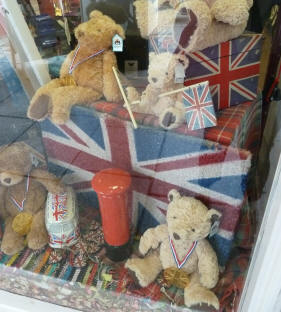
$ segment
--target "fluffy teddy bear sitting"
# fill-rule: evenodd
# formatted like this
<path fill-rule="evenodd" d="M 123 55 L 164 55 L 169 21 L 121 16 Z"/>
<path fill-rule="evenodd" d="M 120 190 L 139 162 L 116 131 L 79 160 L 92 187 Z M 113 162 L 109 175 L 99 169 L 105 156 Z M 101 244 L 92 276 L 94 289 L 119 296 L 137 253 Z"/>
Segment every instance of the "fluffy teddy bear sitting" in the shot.
<path fill-rule="evenodd" d="M 127 260 L 125 266 L 135 274 L 140 286 L 145 287 L 155 280 L 159 273 L 164 269 L 164 277 L 168 282 L 182 284 L 178 286 L 184 287 L 184 295 L 185 305 L 188 307 L 204 304 L 219 309 L 219 303 L 217 297 L 211 290 L 218 283 L 219 271 L 217 256 L 206 238 L 209 234 L 212 226 L 212 222 L 219 219 L 221 215 L 218 211 L 212 209 L 208 210 L 206 206 L 201 202 L 191 197 L 181 197 L 179 193 L 175 190 L 171 190 L 168 195 L 169 202 L 167 213 L 167 224 L 163 224 L 154 228 L 148 229 L 140 239 L 139 250 L 145 258 L 134 258 Z"/>
<path fill-rule="evenodd" d="M 159 34 L 163 31 L 172 35 L 174 41 L 178 46 L 175 52 L 183 51 L 187 53 L 203 49 L 237 37 L 243 33 L 246 27 L 249 15 L 249 11 L 253 4 L 253 0 L 177 0 L 159 1 L 157 5 L 149 0 L 136 0 L 134 4 L 136 9 L 136 18 L 142 37 L 147 38 L 153 34 Z M 170 5 L 167 8 L 167 3 Z"/>
<path fill-rule="evenodd" d="M 132 110 L 140 113 L 153 114 L 159 117 L 159 123 L 163 128 L 168 129 L 176 128 L 184 122 L 185 114 L 181 92 L 169 96 L 159 97 L 160 94 L 179 89 L 183 87 L 183 83 L 175 83 L 175 74 L 176 66 L 178 65 L 182 66 L 183 73 L 184 73 L 189 63 L 188 58 L 184 55 L 174 55 L 170 53 L 164 53 L 156 54 L 152 52 L 149 55 L 148 81 L 149 83 L 140 97 L 137 91 L 132 87 L 127 87 L 126 92 L 127 90 L 128 99 L 130 103 L 137 101 L 140 101 L 137 105 L 132 105 Z"/>
<path fill-rule="evenodd" d="M 63 64 L 60 73 L 60 78 L 52 80 L 47 84 L 38 89 L 31 101 L 28 111 L 28 117 L 35 120 L 42 120 L 50 115 L 53 122 L 57 124 L 64 124 L 69 118 L 71 107 L 75 104 L 88 104 L 103 97 L 108 101 L 119 102 L 121 99 L 121 94 L 112 70 L 113 66 L 117 67 L 117 62 L 115 54 L 111 49 L 113 36 L 117 34 L 125 38 L 124 30 L 120 25 L 116 24 L 114 20 L 99 11 L 95 10 L 90 13 L 90 20 L 79 25 L 75 30 L 75 35 L 78 41 L 78 45 L 76 49 L 69 54 Z"/>
<path fill-rule="evenodd" d="M 63 192 L 64 188 L 56 177 L 45 170 L 37 168 L 32 169 L 32 150 L 24 143 L 15 143 L 8 146 L 4 146 L 0 148 L 0 216 L 5 222 L 5 227 L 1 247 L 1 251 L 8 255 L 12 255 L 22 250 L 25 246 L 25 234 L 28 247 L 35 250 L 43 247 L 48 241 L 48 237 L 45 225 L 45 203 L 47 191 L 55 194 Z"/>

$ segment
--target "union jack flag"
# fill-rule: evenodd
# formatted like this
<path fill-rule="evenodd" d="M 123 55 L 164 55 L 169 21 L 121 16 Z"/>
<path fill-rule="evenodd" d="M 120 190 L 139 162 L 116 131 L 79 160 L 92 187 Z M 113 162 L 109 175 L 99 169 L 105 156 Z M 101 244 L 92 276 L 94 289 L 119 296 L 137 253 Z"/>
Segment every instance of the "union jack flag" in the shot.
<path fill-rule="evenodd" d="M 247 101 L 252 101 L 256 99 L 257 95 L 262 38 L 262 34 L 246 34 L 234 39 L 205 49 L 201 51 L 194 52 L 188 54 L 189 58 L 189 67 L 187 68 L 185 85 L 187 86 L 208 80 L 214 104 L 216 110 L 220 110 L 232 106 L 240 104 Z M 173 38 L 173 34 L 168 31 L 163 31 L 150 35 L 150 43 L 155 53 L 169 52 L 173 53 L 176 51 L 177 45 Z"/>
<path fill-rule="evenodd" d="M 62 221 L 66 215 L 67 214 L 67 210 L 66 206 L 67 198 L 65 194 L 61 195 L 56 195 L 54 196 L 52 204 L 53 216 L 54 217 L 56 221 Z"/>
<path fill-rule="evenodd" d="M 259 74 L 262 35 L 256 34 L 254 35 L 245 35 L 240 37 L 200 51 L 191 53 L 189 55 L 190 64 L 186 72 L 186 78 L 185 85 L 187 86 L 199 83 L 208 79 L 215 108 L 219 110 L 248 101 L 252 101 L 256 99 Z"/>
<path fill-rule="evenodd" d="M 132 209 L 132 222 L 138 229 L 142 233 L 148 228 L 165 222 L 165 215 L 167 207 L 167 194 L 173 187 L 185 194 L 194 196 L 200 199 L 210 207 L 216 208 L 222 212 L 224 216 L 219 233 L 215 236 L 218 245 L 223 245 L 224 250 L 221 254 L 221 263 L 225 262 L 228 255 L 225 249 L 230 250 L 234 230 L 238 221 L 240 208 L 244 199 L 247 175 L 250 164 L 250 154 L 246 151 L 223 146 L 197 138 L 141 126 L 134 130 L 131 123 L 105 114 L 97 114 L 91 109 L 76 106 L 72 110 L 71 119 L 65 125 L 57 126 L 47 120 L 41 123 L 44 144 L 48 155 L 49 170 L 62 177 L 65 183 L 70 184 L 77 190 L 78 200 L 88 206 L 97 207 L 97 198 L 91 187 L 91 181 L 94 175 L 101 170 L 112 167 L 117 167 L 128 171 L 132 177 L 132 190 L 129 194 L 129 205 Z M 220 258 L 220 251 L 221 247 L 216 247 Z"/>
<path fill-rule="evenodd" d="M 209 85 L 208 81 L 195 85 L 193 85 L 187 88 L 183 91 L 183 101 L 185 108 L 187 124 L 189 129 L 194 130 L 216 126 L 217 122 L 216 118 L 213 104 L 212 99 L 210 93 Z"/>

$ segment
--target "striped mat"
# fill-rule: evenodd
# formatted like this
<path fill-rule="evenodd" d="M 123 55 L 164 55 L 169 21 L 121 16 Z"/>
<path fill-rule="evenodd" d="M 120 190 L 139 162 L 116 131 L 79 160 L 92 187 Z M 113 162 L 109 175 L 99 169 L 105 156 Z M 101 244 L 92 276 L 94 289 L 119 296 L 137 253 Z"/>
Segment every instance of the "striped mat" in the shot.
<path fill-rule="evenodd" d="M 54 263 L 49 262 L 53 251 L 49 246 L 42 250 L 35 252 L 27 248 L 20 253 L 10 257 L 0 253 L 0 270 L 1 274 L 0 287 L 13 292 L 58 304 L 64 305 L 84 311 L 91 312 L 95 310 L 102 311 L 106 293 L 107 294 L 106 305 L 118 307 L 109 311 L 131 311 L 133 303 L 135 311 L 150 311 L 150 308 L 146 310 L 144 306 L 157 307 L 157 311 L 167 311 L 167 307 L 172 303 L 175 307 L 168 311 L 184 311 L 183 306 L 184 302 L 182 290 L 175 287 L 167 287 L 161 274 L 154 283 L 145 288 L 139 288 L 134 279 L 122 264 L 114 264 L 102 256 L 88 261 L 84 267 L 75 267 L 71 265 L 69 257 L 64 257 L 60 262 Z M 229 311 L 233 305 L 237 305 L 237 301 L 242 291 L 244 276 L 248 263 L 248 255 L 239 254 L 230 261 L 215 290 L 221 302 L 222 307 L 221 311 Z M 90 232 L 89 220 L 97 218 L 95 210 L 89 209 L 87 213 L 80 218 L 81 232 L 83 237 Z M 31 273 L 26 279 L 23 272 Z M 97 289 L 103 291 L 98 296 Z M 133 247 L 137 248 L 137 239 Z M 67 284 L 66 290 L 61 287 Z M 128 304 L 128 310 L 123 305 Z M 48 280 L 48 285 L 44 284 Z M 235 287 L 232 286 L 235 281 Z"/>

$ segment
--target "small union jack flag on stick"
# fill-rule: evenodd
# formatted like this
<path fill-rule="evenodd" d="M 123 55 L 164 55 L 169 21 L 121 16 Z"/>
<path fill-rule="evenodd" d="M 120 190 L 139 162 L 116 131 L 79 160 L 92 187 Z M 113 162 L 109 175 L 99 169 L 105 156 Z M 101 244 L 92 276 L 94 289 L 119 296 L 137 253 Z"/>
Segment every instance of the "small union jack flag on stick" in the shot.
<path fill-rule="evenodd" d="M 214 107 L 209 87 L 209 83 L 210 82 L 206 81 L 201 83 L 190 86 L 183 91 L 183 101 L 185 108 L 186 115 L 186 119 L 188 126 L 189 130 L 194 130 L 216 126 L 217 122 L 216 116 L 215 114 Z"/>

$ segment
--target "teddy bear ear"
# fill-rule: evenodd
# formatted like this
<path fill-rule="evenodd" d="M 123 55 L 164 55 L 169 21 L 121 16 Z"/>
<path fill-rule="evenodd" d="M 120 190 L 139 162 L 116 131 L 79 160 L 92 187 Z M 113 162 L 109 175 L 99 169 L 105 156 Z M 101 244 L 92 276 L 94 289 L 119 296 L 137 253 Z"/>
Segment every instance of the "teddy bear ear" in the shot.
<path fill-rule="evenodd" d="M 93 10 L 90 14 L 90 18 L 92 19 L 93 18 L 97 18 L 103 16 L 102 12 L 101 12 L 97 10 Z"/>
<path fill-rule="evenodd" d="M 116 33 L 124 39 L 125 39 L 125 32 L 122 26 L 120 25 L 116 25 Z"/>
<path fill-rule="evenodd" d="M 210 209 L 209 211 L 208 209 L 207 215 L 207 219 L 211 221 L 211 224 L 213 224 L 217 221 L 219 221 L 222 215 L 220 212 L 214 209 Z"/>
<path fill-rule="evenodd" d="M 174 56 L 175 58 L 176 63 L 182 64 L 183 65 L 185 70 L 188 68 L 189 64 L 189 58 L 184 54 L 177 54 Z"/>
<path fill-rule="evenodd" d="M 247 2 L 249 9 L 253 6 L 253 0 L 247 0 Z"/>
<path fill-rule="evenodd" d="M 175 200 L 175 199 L 179 199 L 181 196 L 179 192 L 177 190 L 173 189 L 171 190 L 170 190 L 168 194 L 168 198 L 169 202 L 171 202 Z"/>

